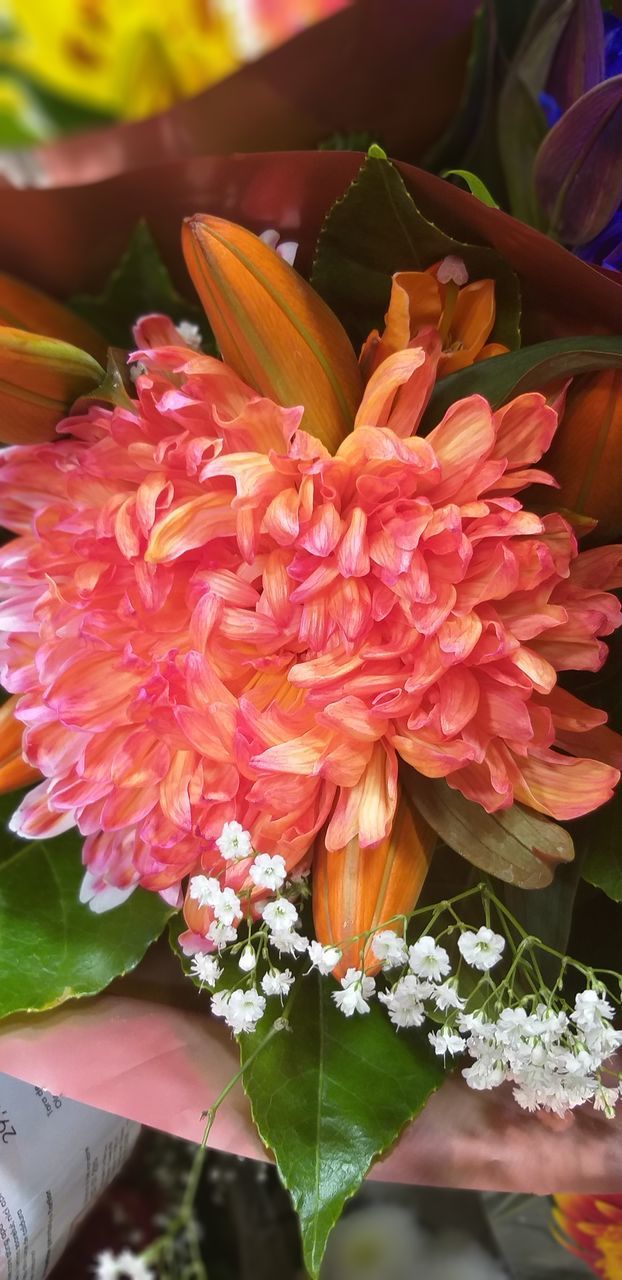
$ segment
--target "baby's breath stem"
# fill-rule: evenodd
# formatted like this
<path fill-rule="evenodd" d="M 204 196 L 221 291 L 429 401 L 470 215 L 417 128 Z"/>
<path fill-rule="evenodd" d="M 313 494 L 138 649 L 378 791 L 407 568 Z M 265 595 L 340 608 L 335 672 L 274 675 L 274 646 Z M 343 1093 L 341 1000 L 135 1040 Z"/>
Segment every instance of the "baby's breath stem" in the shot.
<path fill-rule="evenodd" d="M 269 1032 L 253 1051 L 235 1074 L 227 1083 L 213 1104 L 204 1114 L 206 1118 L 206 1124 L 199 1151 L 205 1152 L 210 1134 L 219 1108 L 233 1089 L 243 1078 L 245 1073 L 268 1044 L 277 1034 L 288 1026 L 287 1014 L 290 1007 L 292 996 L 288 1001 L 280 1018 L 276 1019 Z"/>

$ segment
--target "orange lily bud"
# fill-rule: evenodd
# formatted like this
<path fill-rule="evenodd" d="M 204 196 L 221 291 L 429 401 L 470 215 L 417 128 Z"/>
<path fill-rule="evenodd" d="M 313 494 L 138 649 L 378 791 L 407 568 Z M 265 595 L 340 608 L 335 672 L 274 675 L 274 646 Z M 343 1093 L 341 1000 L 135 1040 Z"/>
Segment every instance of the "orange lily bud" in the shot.
<path fill-rule="evenodd" d="M 313 861 L 313 911 L 316 936 L 323 945 L 340 947 L 342 958 L 332 972 L 339 980 L 350 967 L 364 970 L 369 976 L 379 971 L 380 965 L 370 947 L 370 932 L 396 917 L 407 915 L 414 907 L 428 871 L 436 837 L 435 833 L 402 794 L 390 836 L 372 848 L 360 848 L 358 836 L 340 851 L 328 851 L 321 835 L 316 843 Z M 398 919 L 390 926 L 397 934 L 404 932 Z"/>
<path fill-rule="evenodd" d="M 17 697 L 13 696 L 0 706 L 0 794 L 23 788 L 41 779 L 41 774 L 24 760 L 22 754 L 22 745 L 23 725 L 16 720 L 14 713 Z"/>
<path fill-rule="evenodd" d="M 0 327 L 0 441 L 4 443 L 35 443 L 53 438 L 56 426 L 79 396 L 93 389 L 104 378 L 104 371 L 93 357 L 76 347 L 62 341 L 10 327 Z"/>
<path fill-rule="evenodd" d="M 34 333 L 61 340 L 88 352 L 101 363 L 105 363 L 107 346 L 102 336 L 87 322 L 67 308 L 38 290 L 7 274 L 0 272 L 0 325 L 27 330 Z"/>
<path fill-rule="evenodd" d="M 622 485 L 622 372 L 612 369 L 597 372 L 580 378 L 569 392 L 565 412 L 544 464 L 562 487 L 555 497 L 556 508 L 568 508 L 579 516 L 598 519 L 598 533 L 610 538 L 622 531 L 622 511 L 620 500 Z"/>
<path fill-rule="evenodd" d="M 199 214 L 184 223 L 182 242 L 187 265 L 225 361 L 255 390 L 285 406 L 304 405 L 303 427 L 334 451 L 352 427 L 362 392 L 361 380 L 355 353 L 341 323 L 310 285 L 269 246 L 248 230 L 219 218 Z"/>

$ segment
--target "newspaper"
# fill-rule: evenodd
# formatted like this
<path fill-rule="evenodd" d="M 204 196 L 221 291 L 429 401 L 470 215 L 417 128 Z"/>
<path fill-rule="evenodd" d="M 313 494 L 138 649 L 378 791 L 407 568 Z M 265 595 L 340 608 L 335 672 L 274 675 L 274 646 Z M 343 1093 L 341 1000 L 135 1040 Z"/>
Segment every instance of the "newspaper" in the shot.
<path fill-rule="evenodd" d="M 119 1171 L 132 1150 L 140 1131 L 139 1124 L 64 1098 L 5 1075 L 0 1075 L 0 1280 L 44 1280 L 60 1256 L 75 1227 Z"/>

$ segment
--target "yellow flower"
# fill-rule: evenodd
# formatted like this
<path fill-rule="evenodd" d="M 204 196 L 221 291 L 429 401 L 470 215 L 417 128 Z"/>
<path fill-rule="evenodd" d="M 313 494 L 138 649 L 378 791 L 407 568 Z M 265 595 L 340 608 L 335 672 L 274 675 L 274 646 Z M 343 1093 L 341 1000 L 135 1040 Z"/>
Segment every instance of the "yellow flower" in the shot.
<path fill-rule="evenodd" d="M 219 0 L 176 0 L 176 4 L 159 4 L 149 0 L 53 0 L 0 0 L 0 16 L 12 29 L 0 42 L 1 59 L 18 71 L 24 72 L 47 89 L 100 111 L 127 118 L 139 118 L 165 109 L 177 100 L 196 93 L 233 70 L 239 61 L 234 43 L 232 29 Z"/>

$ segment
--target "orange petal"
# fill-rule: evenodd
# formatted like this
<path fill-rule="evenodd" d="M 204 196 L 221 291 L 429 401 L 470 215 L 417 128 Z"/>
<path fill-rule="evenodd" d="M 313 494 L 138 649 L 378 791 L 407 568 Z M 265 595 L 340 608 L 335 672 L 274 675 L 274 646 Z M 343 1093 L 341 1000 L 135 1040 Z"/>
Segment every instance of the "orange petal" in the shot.
<path fill-rule="evenodd" d="M 556 509 L 558 504 L 579 514 L 599 519 L 599 533 L 606 537 L 619 534 L 622 528 L 622 509 L 620 501 L 622 486 L 622 371 L 604 370 L 579 379 L 568 395 L 567 406 L 545 464 L 561 486 L 561 492 L 555 495 Z"/>
<path fill-rule="evenodd" d="M 440 339 L 434 330 L 428 330 L 422 337 L 422 345 L 410 347 L 388 356 L 371 376 L 356 416 L 356 427 L 369 426 L 388 427 L 401 437 L 408 437 L 416 432 L 419 422 L 433 389 L 440 352 Z"/>
<path fill-rule="evenodd" d="M 23 759 L 21 746 L 22 742 L 23 726 L 15 717 L 14 712 L 18 698 L 14 696 L 6 700 L 0 707 L 0 794 L 20 789 L 41 778 L 41 774 Z"/>
<path fill-rule="evenodd" d="M 339 321 L 322 300 L 290 265 L 250 231 L 219 218 L 199 214 L 184 223 L 182 242 L 188 269 L 204 306 L 225 361 L 254 389 L 285 406 L 304 405 L 303 426 L 333 451 L 352 427 L 361 392 L 361 379 L 353 348 Z"/>
<path fill-rule="evenodd" d="M 442 312 L 441 292 L 436 278 L 428 272 L 399 272 L 393 276 L 389 306 L 385 318 L 385 329 L 381 338 L 377 332 L 369 336 L 363 347 L 360 359 L 363 374 L 366 381 L 382 361 L 395 352 L 405 349 L 420 329 L 429 327 L 438 328 Z"/>
<path fill-rule="evenodd" d="M 104 378 L 104 371 L 92 356 L 72 345 L 52 338 L 8 327 L 0 327 L 0 440 L 4 443 L 33 443 L 53 438 L 57 424 L 67 413 L 76 399 L 92 390 Z"/>
<path fill-rule="evenodd" d="M 341 850 L 328 851 L 323 835 L 316 842 L 313 858 L 313 911 L 316 936 L 323 945 L 337 945 L 342 951 L 342 957 L 334 971 L 336 978 L 343 977 L 348 967 L 363 968 L 369 975 L 377 972 L 380 966 L 369 946 L 369 933 L 397 917 L 409 914 L 416 903 L 428 870 L 436 837 L 434 832 L 402 795 L 391 832 L 381 843 L 371 848 L 362 849 L 356 836 Z M 402 933 L 400 922 L 396 920 L 390 927 Z"/>
<path fill-rule="evenodd" d="M 69 309 L 40 291 L 5 273 L 0 273 L 0 325 L 17 328 L 63 341 L 90 353 L 101 363 L 105 363 L 107 348 L 104 338 L 88 323 Z"/>
<path fill-rule="evenodd" d="M 442 372 L 443 376 L 472 364 L 486 342 L 493 328 L 495 320 L 495 285 L 492 279 L 481 279 L 465 286 L 459 290 L 451 317 L 449 339 L 449 349 L 442 356 Z"/>

